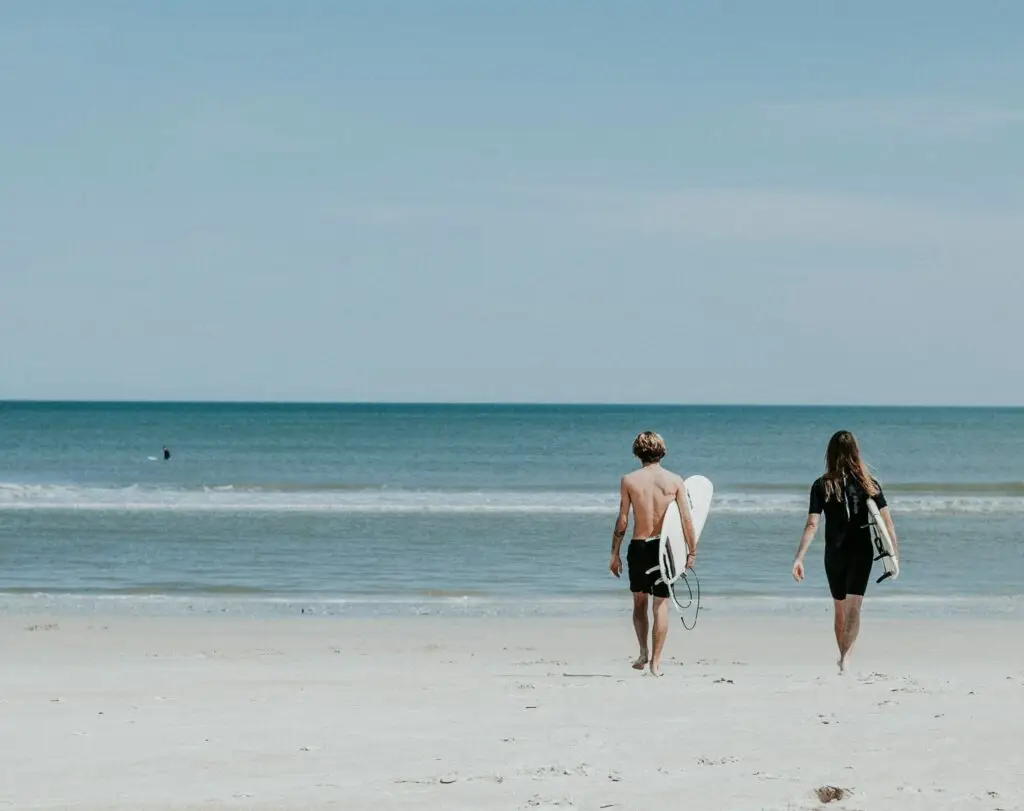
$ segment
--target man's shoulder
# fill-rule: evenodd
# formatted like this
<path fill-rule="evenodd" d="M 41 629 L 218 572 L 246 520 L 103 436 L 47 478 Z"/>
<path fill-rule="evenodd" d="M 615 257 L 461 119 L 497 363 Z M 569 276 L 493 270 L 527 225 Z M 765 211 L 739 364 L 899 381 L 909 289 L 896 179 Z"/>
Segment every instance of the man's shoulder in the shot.
<path fill-rule="evenodd" d="M 626 485 L 631 485 L 643 480 L 644 478 L 644 470 L 642 469 L 631 471 L 623 475 L 621 479 L 621 482 Z"/>
<path fill-rule="evenodd" d="M 666 475 L 667 479 L 676 484 L 684 484 L 685 481 L 683 476 L 667 468 L 662 467 L 662 472 Z"/>

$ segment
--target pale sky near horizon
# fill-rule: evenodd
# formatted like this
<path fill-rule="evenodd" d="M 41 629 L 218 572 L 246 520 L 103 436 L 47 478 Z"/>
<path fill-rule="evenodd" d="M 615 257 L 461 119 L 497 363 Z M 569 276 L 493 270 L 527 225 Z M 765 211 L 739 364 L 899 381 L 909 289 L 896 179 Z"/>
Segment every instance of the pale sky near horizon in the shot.
<path fill-rule="evenodd" d="M 65 2 L 0 5 L 0 399 L 185 399 L 787 403 L 1024 404 L 1024 4 L 1005 2 L 582 2 L 197 2 Z"/>

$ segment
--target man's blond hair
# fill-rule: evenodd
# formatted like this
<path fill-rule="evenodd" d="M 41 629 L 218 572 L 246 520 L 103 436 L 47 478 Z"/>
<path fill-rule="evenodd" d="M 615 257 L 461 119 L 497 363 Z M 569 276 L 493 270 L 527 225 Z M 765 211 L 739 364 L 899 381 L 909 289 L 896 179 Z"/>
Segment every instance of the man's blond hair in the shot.
<path fill-rule="evenodd" d="M 633 454 L 643 463 L 650 463 L 659 462 L 666 454 L 666 446 L 664 440 L 658 433 L 651 431 L 644 431 L 637 435 L 632 447 Z"/>

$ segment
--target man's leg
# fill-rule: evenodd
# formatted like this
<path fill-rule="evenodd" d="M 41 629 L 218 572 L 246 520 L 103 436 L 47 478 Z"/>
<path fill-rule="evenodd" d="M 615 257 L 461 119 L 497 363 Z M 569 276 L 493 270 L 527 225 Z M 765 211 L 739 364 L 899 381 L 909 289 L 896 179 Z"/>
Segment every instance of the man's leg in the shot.
<path fill-rule="evenodd" d="M 661 657 L 668 631 L 668 624 L 669 598 L 654 596 L 653 653 L 651 660 L 650 670 L 653 675 L 657 676 L 661 675 L 660 665 Z"/>
<path fill-rule="evenodd" d="M 640 649 L 640 653 L 632 666 L 636 669 L 643 669 L 649 660 L 648 635 L 649 630 L 648 615 L 648 594 L 640 592 L 633 592 L 633 622 Z"/>
<path fill-rule="evenodd" d="M 844 602 L 845 621 L 842 635 L 839 640 L 840 656 L 840 672 L 844 671 L 849 654 L 859 635 L 861 607 L 864 596 L 849 594 Z"/>

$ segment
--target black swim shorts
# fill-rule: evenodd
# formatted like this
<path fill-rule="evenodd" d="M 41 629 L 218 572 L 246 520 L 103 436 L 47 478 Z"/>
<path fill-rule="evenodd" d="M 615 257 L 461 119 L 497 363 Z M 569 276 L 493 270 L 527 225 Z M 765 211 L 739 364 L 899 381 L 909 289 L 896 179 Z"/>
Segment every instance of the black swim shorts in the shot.
<path fill-rule="evenodd" d="M 647 571 L 652 568 L 659 567 L 659 538 L 644 540 L 632 540 L 628 546 L 627 555 L 627 563 L 630 588 L 630 592 L 651 594 L 656 597 L 669 597 L 669 590 L 667 584 L 663 583 L 654 584 L 660 578 L 660 572 L 657 568 L 648 575 Z"/>
<path fill-rule="evenodd" d="M 857 537 L 847 539 L 841 546 L 835 547 L 826 546 L 824 565 L 831 594 L 834 600 L 843 600 L 849 595 L 864 596 L 869 581 L 874 557 L 874 550 L 869 537 L 862 535 Z"/>

